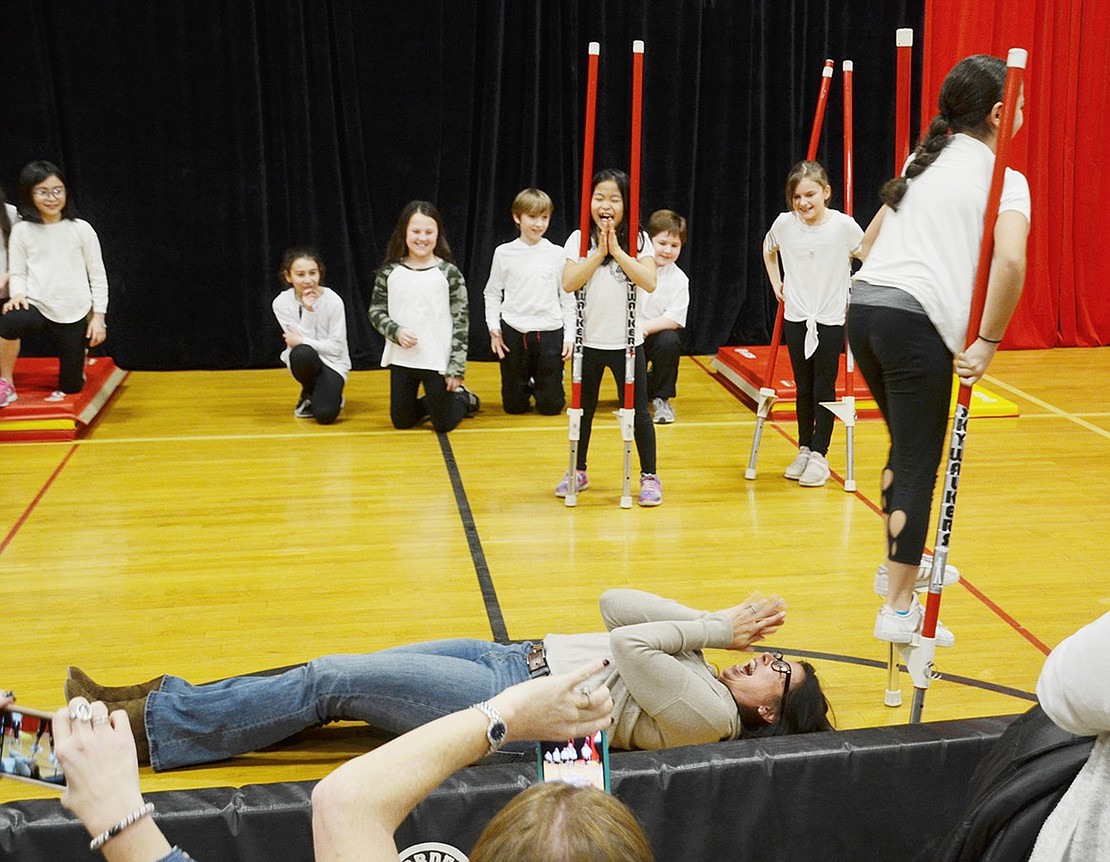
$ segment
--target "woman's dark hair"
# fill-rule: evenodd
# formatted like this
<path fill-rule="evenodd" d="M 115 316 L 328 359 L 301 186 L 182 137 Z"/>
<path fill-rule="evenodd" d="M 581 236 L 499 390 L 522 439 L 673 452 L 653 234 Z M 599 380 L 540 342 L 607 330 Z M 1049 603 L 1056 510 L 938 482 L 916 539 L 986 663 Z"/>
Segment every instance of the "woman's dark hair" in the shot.
<path fill-rule="evenodd" d="M 0 188 L 0 247 L 7 249 L 11 229 L 12 225 L 7 212 L 6 201 L 2 188 Z"/>
<path fill-rule="evenodd" d="M 383 266 L 400 262 L 408 253 L 406 241 L 407 228 L 413 215 L 419 214 L 432 218 L 437 225 L 437 238 L 434 254 L 445 261 L 455 263 L 446 237 L 442 218 L 436 206 L 428 201 L 412 200 L 403 208 L 388 242 Z"/>
<path fill-rule="evenodd" d="M 294 246 L 289 248 L 284 252 L 278 273 L 279 281 L 284 288 L 289 286 L 284 277 L 290 270 L 296 260 L 302 258 L 313 260 L 316 264 L 319 271 L 321 284 L 326 276 L 326 267 L 321 257 L 314 247 L 306 246 Z"/>
<path fill-rule="evenodd" d="M 822 164 L 814 160 L 804 160 L 795 164 L 788 174 L 784 189 L 788 212 L 794 212 L 793 196 L 798 185 L 803 179 L 811 179 L 823 189 L 831 186 L 827 171 Z"/>
<path fill-rule="evenodd" d="M 905 171 L 905 175 L 891 179 L 881 187 L 879 194 L 882 201 L 896 211 L 908 188 L 909 182 L 933 164 L 950 140 L 948 133 L 964 132 L 981 139 L 988 137 L 991 131 L 989 119 L 994 105 L 1002 100 L 1006 73 L 1006 63 L 999 58 L 988 55 L 974 55 L 965 58 L 954 66 L 943 82 L 938 101 L 938 114 L 931 122 Z"/>
<path fill-rule="evenodd" d="M 814 668 L 808 661 L 797 662 L 805 671 L 804 679 L 800 684 L 791 688 L 785 700 L 785 708 L 780 704 L 781 713 L 775 723 L 766 723 L 753 708 L 742 707 L 739 711 L 745 737 L 757 737 L 818 732 L 836 729 L 829 717 L 831 706 L 824 693 Z"/>
<path fill-rule="evenodd" d="M 76 219 L 78 214 L 64 174 L 59 167 L 48 161 L 40 160 L 28 163 L 20 172 L 18 192 L 18 211 L 23 219 L 31 222 L 42 223 L 42 217 L 34 203 L 33 188 L 51 176 L 56 176 L 66 190 L 66 203 L 61 212 L 62 219 Z"/>
<path fill-rule="evenodd" d="M 617 185 L 622 198 L 623 214 L 621 222 L 617 227 L 617 238 L 621 247 L 625 249 L 629 248 L 628 240 L 630 228 L 628 207 L 630 182 L 629 176 L 624 172 L 617 169 L 604 169 L 597 172 L 593 177 L 591 189 L 591 196 L 601 182 L 612 181 Z M 591 219 L 590 233 L 592 244 L 598 244 L 600 236 L 600 227 Z M 637 238 L 637 251 L 642 250 L 642 245 L 639 226 L 636 224 L 634 234 Z"/>

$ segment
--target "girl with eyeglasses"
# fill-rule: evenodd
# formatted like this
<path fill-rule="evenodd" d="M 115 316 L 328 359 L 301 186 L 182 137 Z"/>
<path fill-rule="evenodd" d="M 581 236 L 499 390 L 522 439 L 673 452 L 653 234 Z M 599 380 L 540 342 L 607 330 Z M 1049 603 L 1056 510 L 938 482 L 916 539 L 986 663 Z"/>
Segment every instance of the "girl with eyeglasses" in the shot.
<path fill-rule="evenodd" d="M 105 316 L 108 303 L 108 284 L 98 237 L 89 223 L 79 218 L 68 193 L 63 171 L 48 161 L 34 161 L 23 168 L 19 180 L 19 214 L 23 219 L 12 227 L 9 240 L 10 298 L 3 304 L 0 319 L 0 408 L 18 400 L 14 384 L 14 369 L 24 335 L 43 332 L 55 343 L 59 356 L 59 385 L 46 400 L 59 401 L 83 388 L 85 349 L 101 344 L 106 338 Z"/>

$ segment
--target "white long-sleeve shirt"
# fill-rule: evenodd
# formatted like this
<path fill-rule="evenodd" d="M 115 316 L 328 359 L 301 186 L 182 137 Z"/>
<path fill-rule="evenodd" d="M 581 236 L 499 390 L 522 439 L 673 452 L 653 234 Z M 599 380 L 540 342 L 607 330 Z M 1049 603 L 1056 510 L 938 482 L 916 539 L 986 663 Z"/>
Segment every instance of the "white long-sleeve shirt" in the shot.
<path fill-rule="evenodd" d="M 8 272 L 8 257 L 7 244 L 0 240 L 0 274 Z M 4 207 L 7 214 L 10 225 L 14 226 L 19 219 L 18 212 L 15 207 L 8 203 L 4 203 Z"/>
<path fill-rule="evenodd" d="M 519 332 L 547 332 L 564 328 L 564 340 L 572 340 L 574 323 L 574 296 L 562 290 L 562 275 L 565 261 L 563 249 L 544 238 L 534 245 L 529 245 L 519 238 L 495 248 L 489 278 L 484 291 L 486 323 L 490 331 L 499 331 L 502 320 Z"/>
<path fill-rule="evenodd" d="M 98 237 L 89 223 L 81 219 L 64 219 L 58 223 L 44 224 L 23 220 L 13 226 L 9 242 L 10 292 L 12 296 L 22 295 L 48 319 L 56 323 L 73 323 L 85 317 L 91 308 L 96 313 L 106 313 L 108 305 L 108 284 Z"/>
<path fill-rule="evenodd" d="M 324 287 L 311 312 L 297 300 L 293 287 L 276 296 L 272 305 L 275 316 L 284 330 L 296 332 L 302 337 L 303 343 L 315 349 L 323 363 L 337 372 L 346 380 L 351 367 L 348 346 L 344 301 L 331 289 Z M 279 357 L 288 366 L 291 349 L 287 346 Z"/>
<path fill-rule="evenodd" d="M 1110 614 L 1109 612 L 1061 642 L 1047 658 L 1037 684 L 1038 699 L 1046 714 L 1061 728 L 1077 735 L 1097 735 L 1097 740 L 1086 763 L 1044 824 L 1029 862 L 1085 862 L 1110 858 Z"/>

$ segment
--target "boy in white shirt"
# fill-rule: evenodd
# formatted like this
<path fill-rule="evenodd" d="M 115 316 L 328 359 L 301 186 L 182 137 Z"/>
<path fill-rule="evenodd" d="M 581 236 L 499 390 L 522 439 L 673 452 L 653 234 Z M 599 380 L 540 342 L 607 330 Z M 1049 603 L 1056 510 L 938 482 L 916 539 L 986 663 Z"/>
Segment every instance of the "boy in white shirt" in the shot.
<path fill-rule="evenodd" d="M 544 238 L 553 209 L 552 200 L 544 191 L 527 187 L 516 196 L 512 204 L 512 216 L 520 231 L 519 238 L 495 248 L 489 279 L 484 292 L 491 349 L 500 361 L 502 403 L 506 414 L 527 413 L 533 396 L 537 413 L 550 416 L 561 413 L 565 405 L 563 366 L 571 351 L 571 336 L 574 324 L 574 297 L 561 289 L 564 260 L 563 249 Z"/>
<path fill-rule="evenodd" d="M 668 209 L 653 212 L 647 224 L 647 231 L 653 244 L 657 266 L 656 289 L 645 298 L 642 311 L 641 324 L 644 335 L 644 352 L 648 364 L 647 389 L 656 424 L 669 424 L 675 422 L 675 411 L 669 400 L 675 397 L 678 368 L 683 346 L 680 331 L 685 327 L 689 300 L 689 278 L 675 263 L 687 239 L 687 223 L 683 217 Z"/>

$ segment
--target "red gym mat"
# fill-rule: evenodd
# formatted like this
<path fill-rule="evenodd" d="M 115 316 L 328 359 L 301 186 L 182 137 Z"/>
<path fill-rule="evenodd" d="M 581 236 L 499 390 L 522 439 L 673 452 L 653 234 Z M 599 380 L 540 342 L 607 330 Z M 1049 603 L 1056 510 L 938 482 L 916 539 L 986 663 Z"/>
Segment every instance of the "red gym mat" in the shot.
<path fill-rule="evenodd" d="M 93 357 L 86 360 L 86 383 L 81 392 L 69 395 L 59 401 L 46 401 L 57 385 L 58 362 L 57 358 L 21 358 L 17 361 L 14 378 L 19 399 L 0 410 L 0 442 L 54 441 L 74 440 L 92 422 L 129 373 L 118 368 L 109 357 Z"/>
<path fill-rule="evenodd" d="M 758 405 L 760 388 L 764 385 L 770 352 L 769 345 L 743 347 L 721 347 L 712 363 L 715 371 L 734 385 L 737 396 L 754 411 Z M 770 385 L 776 392 L 776 399 L 770 413 L 770 419 L 792 419 L 796 414 L 796 390 L 787 348 L 781 345 L 775 367 L 775 377 Z M 880 414 L 858 369 L 854 374 L 857 417 L 862 418 L 877 418 Z M 844 357 L 842 355 L 836 390 L 837 400 L 846 395 L 845 386 Z"/>

